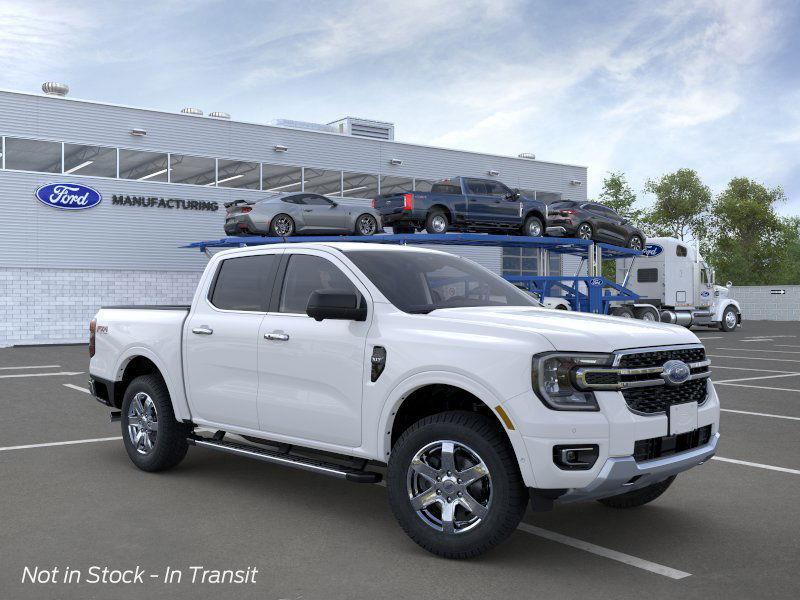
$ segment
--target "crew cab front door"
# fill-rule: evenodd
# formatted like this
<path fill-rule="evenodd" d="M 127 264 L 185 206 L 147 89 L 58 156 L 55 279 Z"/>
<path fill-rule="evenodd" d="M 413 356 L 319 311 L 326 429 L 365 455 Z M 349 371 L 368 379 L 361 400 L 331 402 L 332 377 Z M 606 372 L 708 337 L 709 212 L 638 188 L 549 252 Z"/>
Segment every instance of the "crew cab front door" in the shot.
<path fill-rule="evenodd" d="M 201 424 L 208 423 L 220 426 L 229 425 L 258 431 L 259 423 L 257 409 L 259 331 L 267 309 L 282 250 L 274 250 L 266 253 L 225 259 L 219 263 L 207 294 L 195 303 L 184 327 L 184 354 L 187 394 L 194 419 Z"/>
<path fill-rule="evenodd" d="M 488 225 L 508 226 L 520 221 L 519 214 L 519 202 L 515 200 L 510 200 L 505 197 L 511 191 L 500 183 L 488 180 L 472 179 L 465 179 L 468 204 L 468 217 L 470 222 Z"/>
<path fill-rule="evenodd" d="M 270 308 L 261 325 L 258 343 L 258 363 L 259 375 L 258 406 L 260 426 L 266 437 L 284 436 L 298 441 L 309 440 L 345 447 L 357 447 L 361 445 L 362 388 L 365 375 L 365 351 L 368 322 L 327 319 L 319 322 L 306 315 L 306 308 L 312 292 L 325 289 L 356 291 L 366 298 L 367 292 L 342 262 L 328 253 L 312 250 L 286 251 Z"/>

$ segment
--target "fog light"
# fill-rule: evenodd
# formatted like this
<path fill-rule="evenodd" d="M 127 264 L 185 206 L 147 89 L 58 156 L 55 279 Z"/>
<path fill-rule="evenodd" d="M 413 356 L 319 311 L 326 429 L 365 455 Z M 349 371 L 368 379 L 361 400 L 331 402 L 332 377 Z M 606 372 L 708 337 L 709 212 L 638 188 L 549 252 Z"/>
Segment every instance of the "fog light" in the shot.
<path fill-rule="evenodd" d="M 555 464 L 562 470 L 587 470 L 592 468 L 597 460 L 599 455 L 599 445 L 584 445 L 576 446 L 558 445 L 553 447 L 553 459 Z"/>

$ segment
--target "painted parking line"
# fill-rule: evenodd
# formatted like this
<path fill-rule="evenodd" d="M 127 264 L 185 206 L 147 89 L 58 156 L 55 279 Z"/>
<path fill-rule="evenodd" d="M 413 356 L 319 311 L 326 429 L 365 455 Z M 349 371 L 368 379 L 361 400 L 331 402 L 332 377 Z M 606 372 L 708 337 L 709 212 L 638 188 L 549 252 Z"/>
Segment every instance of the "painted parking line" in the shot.
<path fill-rule="evenodd" d="M 792 354 L 800 354 L 800 351 L 771 350 L 758 349 L 754 349 L 746 348 L 748 349 L 738 348 L 732 348 L 718 347 L 713 350 L 739 351 L 755 352 L 764 353 L 769 353 Z"/>
<path fill-rule="evenodd" d="M 114 437 L 96 438 L 86 439 L 65 441 L 23 445 L 3 447 L 0 447 L 0 452 L 17 450 L 63 446 L 112 441 L 117 441 L 122 439 L 121 435 Z"/>
<path fill-rule="evenodd" d="M 782 344 L 775 344 L 776 347 L 785 347 L 796 348 L 800 348 L 800 345 Z"/>
<path fill-rule="evenodd" d="M 800 373 L 787 373 L 785 374 L 778 374 L 758 376 L 752 377 L 723 380 L 718 381 L 714 380 L 714 384 L 723 384 L 737 382 L 759 380 L 777 378 L 794 377 L 800 375 Z"/>
<path fill-rule="evenodd" d="M 775 341 L 771 338 L 759 338 L 757 339 L 744 339 L 740 340 L 741 342 L 750 343 L 758 343 L 762 342 Z"/>
<path fill-rule="evenodd" d="M 698 336 L 698 339 L 702 340 L 709 339 L 720 339 L 725 337 L 727 336 Z"/>
<path fill-rule="evenodd" d="M 783 388 L 762 386 L 758 385 L 752 385 L 741 383 L 714 382 L 714 385 L 724 385 L 747 388 L 752 388 L 756 389 L 776 391 L 787 392 L 800 392 L 800 389 Z"/>
<path fill-rule="evenodd" d="M 58 368 L 62 365 L 33 365 L 31 366 L 24 366 L 4 367 L 0 367 L 0 370 L 12 370 L 35 369 Z"/>
<path fill-rule="evenodd" d="M 79 375 L 85 372 L 52 372 L 50 373 L 32 373 L 18 374 L 0 375 L 0 379 L 13 378 L 38 377 L 53 376 L 70 376 Z"/>
<path fill-rule="evenodd" d="M 709 366 L 713 369 L 726 369 L 746 371 L 752 371 L 768 373 L 782 373 L 789 374 L 791 373 L 800 375 L 800 372 L 794 373 L 796 372 L 788 371 L 767 369 L 757 368 L 751 368 L 735 366 L 726 366 L 713 364 Z"/>
<path fill-rule="evenodd" d="M 781 415 L 772 414 L 738 410 L 730 409 L 721 409 L 720 408 L 721 412 L 726 412 L 739 414 L 746 415 L 773 418 L 800 421 L 800 417 Z"/>
<path fill-rule="evenodd" d="M 68 384 L 63 384 L 64 386 L 65 387 L 78 391 L 88 394 L 90 394 L 90 390 L 86 388 L 72 384 L 66 383 Z"/>
<path fill-rule="evenodd" d="M 739 465 L 752 467 L 786 473 L 797 475 L 800 475 L 800 470 L 752 462 L 726 458 L 722 457 L 714 456 L 712 460 L 730 463 Z"/>
<path fill-rule="evenodd" d="M 715 358 L 719 358 L 736 359 L 746 361 L 760 360 L 762 361 L 781 362 L 785 362 L 800 363 L 800 360 L 794 359 L 787 359 L 759 357 L 743 356 L 717 355 L 707 354 L 707 357 Z"/>
<path fill-rule="evenodd" d="M 682 571 L 630 555 L 558 533 L 525 523 L 521 523 L 518 527 L 519 530 L 553 541 L 563 544 L 613 560 L 673 579 L 683 579 L 692 575 L 690 573 Z"/>

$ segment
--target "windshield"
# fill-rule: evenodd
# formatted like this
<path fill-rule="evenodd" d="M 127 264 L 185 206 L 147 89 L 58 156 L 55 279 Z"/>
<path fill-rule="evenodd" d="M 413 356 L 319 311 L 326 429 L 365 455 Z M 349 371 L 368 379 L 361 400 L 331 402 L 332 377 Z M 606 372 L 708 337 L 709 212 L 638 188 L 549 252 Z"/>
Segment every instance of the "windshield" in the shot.
<path fill-rule="evenodd" d="M 375 285 L 393 305 L 405 312 L 423 314 L 439 309 L 484 306 L 540 306 L 531 296 L 489 271 L 468 260 L 452 255 L 424 252 L 352 250 L 344 253 Z"/>

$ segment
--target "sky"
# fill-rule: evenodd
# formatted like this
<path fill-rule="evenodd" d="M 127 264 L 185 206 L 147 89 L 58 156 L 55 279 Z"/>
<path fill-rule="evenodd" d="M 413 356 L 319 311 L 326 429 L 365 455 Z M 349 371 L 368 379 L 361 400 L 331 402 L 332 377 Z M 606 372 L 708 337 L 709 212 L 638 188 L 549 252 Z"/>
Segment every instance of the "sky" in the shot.
<path fill-rule="evenodd" d="M 173 111 L 188 106 L 231 113 L 234 119 L 264 123 L 276 118 L 326 122 L 348 115 L 393 122 L 400 141 L 508 155 L 531 151 L 541 160 L 588 166 L 590 198 L 598 194 L 608 171 L 623 171 L 645 206 L 651 199 L 641 192 L 645 181 L 683 167 L 695 169 L 716 194 L 735 176 L 747 176 L 770 187 L 782 186 L 789 200 L 778 208 L 783 215 L 800 215 L 800 35 L 800 2 L 755 0 L 628 2 L 616 1 L 422 0 L 306 2 L 161 0 L 157 2 L 0 0 L 0 89 L 37 92 L 44 80 L 69 83 L 71 97 Z"/>

